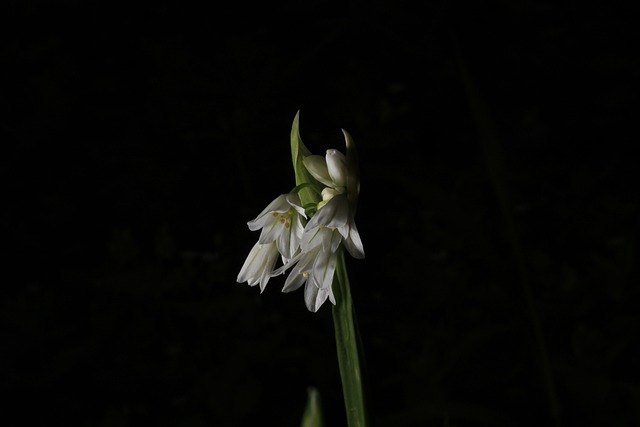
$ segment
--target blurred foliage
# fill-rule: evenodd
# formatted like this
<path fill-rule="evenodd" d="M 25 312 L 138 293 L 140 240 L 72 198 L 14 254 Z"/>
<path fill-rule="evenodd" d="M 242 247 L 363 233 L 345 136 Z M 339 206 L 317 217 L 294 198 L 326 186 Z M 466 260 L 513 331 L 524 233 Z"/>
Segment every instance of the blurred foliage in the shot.
<path fill-rule="evenodd" d="M 640 58 L 632 44 L 638 28 L 623 4 L 532 1 L 447 1 L 427 4 L 418 12 L 407 2 L 380 1 L 336 7 L 329 2 L 256 6 L 232 5 L 224 13 L 216 6 L 128 6 L 126 13 L 116 7 L 71 1 L 3 5 L 2 14 L 25 23 L 3 43 L 0 61 L 5 77 L 1 98 L 10 106 L 0 119 L 0 131 L 7 150 L 0 161 L 6 207 L 0 212 L 7 255 L 1 302 L 0 389 L 4 395 L 3 426 L 64 422 L 68 425 L 109 426 L 299 425 L 309 385 L 321 391 L 326 425 L 342 425 L 344 415 L 329 309 L 313 315 L 305 310 L 301 294 L 280 294 L 281 278 L 274 278 L 263 294 L 234 280 L 256 236 L 244 226 L 276 194 L 294 187 L 288 141 L 292 116 L 301 108 L 302 138 L 313 153 L 342 145 L 341 126 L 353 135 L 360 153 L 362 190 L 357 220 L 368 256 L 363 262 L 348 262 L 353 294 L 367 358 L 373 421 L 377 426 L 537 426 L 551 423 L 536 345 L 507 234 L 455 62 L 452 39 L 456 39 L 500 132 L 512 211 L 547 345 L 564 426 L 640 425 L 640 379 L 634 367 L 640 356 L 638 302 L 638 192 L 633 178 L 637 163 L 626 147 L 636 95 L 630 88 L 639 73 Z"/>

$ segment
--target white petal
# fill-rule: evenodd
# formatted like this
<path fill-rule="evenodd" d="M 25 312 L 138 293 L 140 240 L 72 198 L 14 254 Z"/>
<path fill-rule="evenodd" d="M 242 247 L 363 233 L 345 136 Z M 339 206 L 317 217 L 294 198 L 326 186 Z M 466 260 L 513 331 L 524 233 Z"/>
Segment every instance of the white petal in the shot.
<path fill-rule="evenodd" d="M 271 275 L 273 277 L 282 274 L 287 270 L 295 265 L 306 253 L 304 252 L 300 252 L 286 263 L 282 266 L 272 272 Z"/>
<path fill-rule="evenodd" d="M 262 228 L 263 225 L 258 225 L 264 221 L 260 221 L 263 217 L 267 216 L 273 212 L 283 213 L 288 211 L 290 205 L 287 201 L 287 195 L 282 194 L 275 199 L 253 220 L 248 222 L 249 229 L 253 231 Z"/>
<path fill-rule="evenodd" d="M 274 242 L 268 245 L 263 245 L 256 243 L 253 247 L 244 263 L 236 280 L 241 283 L 246 281 L 250 286 L 254 286 L 259 283 L 262 293 L 268 282 L 278 256 L 278 252 Z"/>
<path fill-rule="evenodd" d="M 326 251 L 321 251 L 316 258 L 313 267 L 312 275 L 315 283 L 319 288 L 324 289 L 331 288 L 336 267 L 337 261 L 337 255 L 338 254 Z"/>
<path fill-rule="evenodd" d="M 333 186 L 333 183 L 327 167 L 327 164 L 324 157 L 317 155 L 312 155 L 304 158 L 303 162 L 305 166 L 312 176 L 323 184 L 327 186 Z"/>
<path fill-rule="evenodd" d="M 331 291 L 326 289 L 319 289 L 318 296 L 316 300 L 316 307 L 317 305 L 316 311 L 320 308 L 323 303 L 328 299 L 326 298 L 331 296 Z"/>
<path fill-rule="evenodd" d="M 350 229 L 349 223 L 348 223 L 343 226 L 338 228 L 338 231 L 340 235 L 342 235 L 343 238 L 346 239 L 349 237 L 349 227 Z"/>
<path fill-rule="evenodd" d="M 323 228 L 318 226 L 314 228 L 310 227 L 308 223 L 305 228 L 304 233 L 301 239 L 300 246 L 303 251 L 307 251 L 313 248 L 323 244 L 323 236 L 325 235 L 323 232 Z"/>
<path fill-rule="evenodd" d="M 328 228 L 319 226 L 314 229 L 306 229 L 301 242 L 301 246 L 302 250 L 310 251 L 314 248 L 320 248 L 325 251 L 330 251 L 332 244 L 332 239 L 334 236 L 334 231 Z"/>
<path fill-rule="evenodd" d="M 309 311 L 313 312 L 317 312 L 322 305 L 326 300 L 329 295 L 329 291 L 323 289 L 319 289 L 313 285 L 307 282 L 305 289 L 305 303 Z"/>
<path fill-rule="evenodd" d="M 340 244 L 343 240 L 341 234 L 338 232 L 333 231 L 332 234 L 330 249 L 331 252 L 336 252 Z"/>
<path fill-rule="evenodd" d="M 331 186 L 338 187 L 345 187 L 347 183 L 347 173 L 348 173 L 346 157 L 339 150 L 331 149 L 327 150 L 326 157 L 326 163 L 329 175 L 334 184 Z"/>
<path fill-rule="evenodd" d="M 292 252 L 297 251 L 300 246 L 301 241 L 304 231 L 304 227 L 301 220 L 299 216 L 294 215 L 291 222 L 290 231 L 290 238 L 291 242 L 290 243 Z"/>
<path fill-rule="evenodd" d="M 332 288 L 330 288 L 329 291 L 329 298 L 330 302 L 334 305 L 336 305 L 336 302 L 334 294 L 332 290 Z"/>
<path fill-rule="evenodd" d="M 310 220 L 307 225 L 308 228 L 313 228 L 317 226 L 323 226 L 331 228 L 337 228 L 345 226 L 348 222 L 349 218 L 349 205 L 346 196 L 342 195 L 336 195 L 322 207 L 318 211 Z"/>
<path fill-rule="evenodd" d="M 310 251 L 301 253 L 291 261 L 298 264 L 294 267 L 286 281 L 283 292 L 289 292 L 297 289 L 304 283 L 312 278 L 312 269 L 315 261 L 321 250 L 320 246 Z"/>
<path fill-rule="evenodd" d="M 279 254 L 278 253 L 275 243 L 271 244 L 273 245 L 268 246 L 268 251 L 265 253 L 263 262 L 262 263 L 263 269 L 262 267 L 260 282 L 260 289 L 262 294 L 270 278 Z"/>
<path fill-rule="evenodd" d="M 291 238 L 290 229 L 284 228 L 283 226 L 284 230 L 278 235 L 276 242 L 277 247 L 279 251 L 283 258 L 290 259 L 293 257 L 291 245 Z"/>
<path fill-rule="evenodd" d="M 252 231 L 256 231 L 265 227 L 277 220 L 269 211 L 268 213 L 257 217 L 256 219 L 247 222 L 248 228 Z"/>
<path fill-rule="evenodd" d="M 306 213 L 303 207 L 298 195 L 294 193 L 289 193 L 286 198 L 289 205 L 294 208 L 295 211 L 300 215 L 306 219 L 307 218 Z"/>
<path fill-rule="evenodd" d="M 315 306 L 315 302 L 318 292 L 318 288 L 309 281 L 308 281 L 305 287 L 304 292 L 304 296 L 305 304 L 308 310 L 312 312 L 316 312 Z"/>
<path fill-rule="evenodd" d="M 249 280 L 249 278 L 254 276 L 258 268 L 256 263 L 254 262 L 257 254 L 260 248 L 260 244 L 256 243 L 252 248 L 245 261 L 238 275 L 237 280 L 238 283 L 242 283 Z"/>
<path fill-rule="evenodd" d="M 350 226 L 349 237 L 343 242 L 347 250 L 351 255 L 353 257 L 357 259 L 364 259 L 365 255 L 363 245 L 361 240 L 356 226 L 355 221 L 351 220 Z"/>
<path fill-rule="evenodd" d="M 261 234 L 259 238 L 259 244 L 267 244 L 277 240 L 284 229 L 284 225 L 280 224 L 278 220 L 274 220 L 273 222 L 262 229 Z"/>
<path fill-rule="evenodd" d="M 308 275 L 306 276 L 303 274 L 310 269 L 309 268 L 310 263 L 307 259 L 303 259 L 292 271 L 288 277 L 282 290 L 282 292 L 289 292 L 297 290 L 303 284 L 308 280 Z M 313 256 L 310 256 L 311 260 L 313 259 Z M 307 257 L 309 256 L 307 253 Z"/>
<path fill-rule="evenodd" d="M 331 248 L 333 247 L 333 240 L 336 235 L 335 231 L 325 227 L 321 227 L 320 233 L 322 245 L 322 250 L 326 252 L 331 252 Z M 339 235 L 337 238 L 339 239 Z"/>
<path fill-rule="evenodd" d="M 315 303 L 315 308 L 314 312 L 317 312 L 322 305 L 326 300 L 328 296 L 328 291 L 319 288 Z"/>

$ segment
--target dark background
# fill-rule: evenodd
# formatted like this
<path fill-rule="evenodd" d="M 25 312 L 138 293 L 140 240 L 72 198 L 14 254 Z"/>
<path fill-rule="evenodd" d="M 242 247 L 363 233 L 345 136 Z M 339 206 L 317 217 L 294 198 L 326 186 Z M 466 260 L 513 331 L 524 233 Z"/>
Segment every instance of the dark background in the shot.
<path fill-rule="evenodd" d="M 194 6 L 41 1 L 5 3 L 1 15 L 14 26 L 2 43 L 2 199 L 1 217 L 5 267 L 2 275 L 0 374 L 2 425 L 138 426 L 299 425 L 309 385 L 321 390 L 328 426 L 345 425 L 329 303 L 314 315 L 305 310 L 302 291 L 282 295 L 283 277 L 273 278 L 264 293 L 234 280 L 257 235 L 245 227 L 272 199 L 294 187 L 289 150 L 289 126 L 300 108 L 302 139 L 315 154 L 343 146 L 340 128 L 350 130 L 361 157 L 361 198 L 357 221 L 368 258 L 347 261 L 367 360 L 372 420 L 379 426 L 580 426 L 640 424 L 639 341 L 637 243 L 639 220 L 637 183 L 632 182 L 638 159 L 624 144 L 637 142 L 637 92 L 631 89 L 640 76 L 636 18 L 625 5 L 604 1 L 442 1 L 415 6 L 403 0 L 332 4 L 328 1 Z"/>

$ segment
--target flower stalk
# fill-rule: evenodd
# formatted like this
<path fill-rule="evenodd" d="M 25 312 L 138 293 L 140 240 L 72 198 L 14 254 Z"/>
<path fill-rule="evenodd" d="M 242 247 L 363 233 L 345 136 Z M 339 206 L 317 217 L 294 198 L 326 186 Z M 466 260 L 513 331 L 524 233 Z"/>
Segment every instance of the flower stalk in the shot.
<path fill-rule="evenodd" d="M 360 336 L 350 291 L 350 286 L 345 263 L 344 251 L 340 250 L 338 257 L 338 263 L 334 280 L 333 290 L 337 302 L 332 311 L 334 324 L 337 352 L 347 418 L 349 427 L 364 427 L 368 425 L 368 416 L 364 380 L 364 358 Z"/>
<path fill-rule="evenodd" d="M 346 148 L 346 155 L 335 149 L 328 149 L 325 156 L 313 155 L 302 142 L 299 133 L 299 111 L 293 122 L 291 132 L 291 149 L 296 186 L 291 192 L 278 196 L 253 220 L 247 223 L 250 230 L 261 232 L 260 236 L 243 265 L 237 279 L 239 283 L 246 282 L 251 286 L 259 285 L 262 293 L 270 278 L 290 271 L 282 291 L 291 292 L 304 286 L 304 301 L 309 311 L 317 312 L 328 299 L 333 305 L 333 316 L 338 360 L 342 383 L 348 427 L 366 427 L 368 423 L 363 378 L 363 363 L 362 348 L 352 301 L 344 254 L 345 250 L 357 260 L 365 257 L 364 249 L 355 221 L 359 187 L 358 162 L 354 143 L 350 135 L 343 130 Z M 282 259 L 282 266 L 275 268 L 278 256 Z"/>
<path fill-rule="evenodd" d="M 336 303 L 332 309 L 338 361 L 343 391 L 347 421 L 349 427 L 365 427 L 369 425 L 364 380 L 364 358 L 360 336 L 350 290 L 350 285 L 345 262 L 344 250 L 341 246 L 338 252 L 336 269 L 333 281 L 333 293 Z M 362 247 L 353 218 L 355 211 L 360 186 L 357 156 L 352 138 L 347 132 L 343 131 L 347 147 L 346 161 L 349 172 L 346 178 L 347 195 L 349 204 L 352 227 L 355 231 L 360 248 Z M 305 157 L 310 157 L 310 152 L 303 144 L 299 134 L 299 112 L 294 119 L 291 134 L 291 143 L 294 169 L 296 173 L 296 184 L 313 181 L 312 174 L 303 165 L 304 158 L 300 153 L 307 153 Z M 319 197 L 314 193 L 312 201 L 318 203 Z M 301 193 L 300 197 L 304 205 L 305 201 Z M 358 258 L 365 257 L 363 253 Z"/>

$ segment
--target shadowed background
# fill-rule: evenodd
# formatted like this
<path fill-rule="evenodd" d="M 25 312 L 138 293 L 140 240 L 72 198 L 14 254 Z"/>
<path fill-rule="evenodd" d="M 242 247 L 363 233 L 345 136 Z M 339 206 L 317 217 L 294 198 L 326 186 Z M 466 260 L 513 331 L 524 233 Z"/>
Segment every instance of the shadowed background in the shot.
<path fill-rule="evenodd" d="M 92 426 L 185 426 L 298 425 L 309 385 L 320 390 L 329 427 L 345 423 L 329 303 L 316 314 L 306 312 L 302 292 L 280 294 L 284 278 L 273 278 L 264 293 L 234 280 L 257 235 L 245 227 L 272 199 L 294 187 L 288 135 L 294 114 L 301 109 L 301 137 L 314 154 L 343 146 L 340 127 L 352 133 L 360 154 L 362 191 L 357 219 L 367 258 L 347 261 L 367 360 L 372 418 L 377 426 L 639 425 L 640 379 L 632 368 L 640 356 L 637 272 L 638 196 L 632 178 L 637 159 L 624 146 L 638 93 L 631 89 L 640 69 L 639 55 L 630 43 L 639 32 L 628 11 L 605 2 L 451 1 L 426 4 L 420 12 L 407 2 L 382 1 L 339 6 L 324 2 L 228 7 L 88 5 L 73 1 L 4 5 L 2 15 L 23 24 L 2 43 L 2 184 L 5 206 L 0 212 L 6 264 L 2 287 L 0 374 L 4 426 L 53 424 Z"/>

